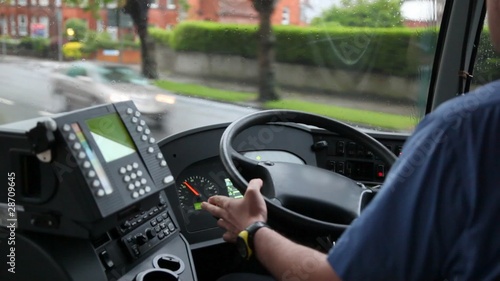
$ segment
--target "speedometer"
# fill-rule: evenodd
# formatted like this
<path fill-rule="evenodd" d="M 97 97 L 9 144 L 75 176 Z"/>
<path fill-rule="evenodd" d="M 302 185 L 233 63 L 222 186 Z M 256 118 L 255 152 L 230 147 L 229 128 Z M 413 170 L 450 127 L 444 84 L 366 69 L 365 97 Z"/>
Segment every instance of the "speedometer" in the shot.
<path fill-rule="evenodd" d="M 203 176 L 196 175 L 185 178 L 182 182 L 181 181 L 178 189 L 177 189 L 181 207 L 187 215 L 188 214 L 195 213 L 201 209 L 201 202 L 207 201 L 209 197 L 220 194 L 218 188 L 212 181 Z"/>

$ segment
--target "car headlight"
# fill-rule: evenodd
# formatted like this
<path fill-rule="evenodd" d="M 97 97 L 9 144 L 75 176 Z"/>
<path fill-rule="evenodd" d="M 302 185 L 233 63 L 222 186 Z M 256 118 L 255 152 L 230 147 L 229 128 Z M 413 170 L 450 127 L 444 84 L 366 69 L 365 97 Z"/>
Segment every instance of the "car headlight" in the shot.
<path fill-rule="evenodd" d="M 170 104 L 174 104 L 175 102 L 175 97 L 167 95 L 162 94 L 158 94 L 155 96 L 155 100 L 159 102 Z"/>
<path fill-rule="evenodd" d="M 130 100 L 130 97 L 127 96 L 122 94 L 111 94 L 109 98 L 111 102 L 117 102 L 126 101 Z"/>

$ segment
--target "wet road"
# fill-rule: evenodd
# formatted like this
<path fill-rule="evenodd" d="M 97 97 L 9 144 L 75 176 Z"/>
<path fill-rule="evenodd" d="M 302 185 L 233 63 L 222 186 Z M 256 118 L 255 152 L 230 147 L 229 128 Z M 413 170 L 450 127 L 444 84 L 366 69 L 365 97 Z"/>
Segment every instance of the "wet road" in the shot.
<path fill-rule="evenodd" d="M 40 116 L 46 116 L 56 112 L 61 108 L 61 102 L 53 98 L 50 76 L 52 72 L 65 64 L 57 62 L 13 57 L 0 57 L 0 124 L 8 123 L 32 118 Z M 153 133 L 157 139 L 161 139 L 169 135 L 197 127 L 212 124 L 232 121 L 255 110 L 250 108 L 234 105 L 181 96 L 176 96 L 176 102 L 172 109 L 164 120 L 163 129 L 152 128 Z"/>

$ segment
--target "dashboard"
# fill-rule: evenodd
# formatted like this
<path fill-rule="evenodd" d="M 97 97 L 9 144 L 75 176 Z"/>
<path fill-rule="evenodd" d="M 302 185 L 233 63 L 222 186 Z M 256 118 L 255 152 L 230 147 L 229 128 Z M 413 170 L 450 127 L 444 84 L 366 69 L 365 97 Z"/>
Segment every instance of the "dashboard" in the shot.
<path fill-rule="evenodd" d="M 220 124 L 188 131 L 166 138 L 159 143 L 160 150 L 169 164 L 176 183 L 176 189 L 167 190 L 167 197 L 171 200 L 171 204 L 179 206 L 173 210 L 179 222 L 181 230 L 193 249 L 219 241 L 223 231 L 217 226 L 216 221 L 211 215 L 201 209 L 201 203 L 214 195 L 223 195 L 235 198 L 243 197 L 231 181 L 219 157 L 219 145 L 221 137 L 228 124 Z M 235 139 L 233 146 L 246 157 L 259 161 L 287 162 L 315 166 L 336 172 L 368 186 L 380 185 L 384 180 L 388 171 L 387 165 L 369 150 L 345 137 L 327 131 L 298 124 L 281 124 L 279 132 L 273 133 L 267 125 L 255 126 L 244 131 Z M 397 156 L 401 153 L 407 135 L 385 133 L 369 133 L 378 140 Z"/>

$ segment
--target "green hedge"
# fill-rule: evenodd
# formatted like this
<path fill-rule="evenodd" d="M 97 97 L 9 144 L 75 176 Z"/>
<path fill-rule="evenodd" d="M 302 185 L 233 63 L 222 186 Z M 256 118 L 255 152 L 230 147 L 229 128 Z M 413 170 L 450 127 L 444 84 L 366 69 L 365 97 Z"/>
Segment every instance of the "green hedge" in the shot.
<path fill-rule="evenodd" d="M 322 28 L 310 27 L 276 26 L 274 32 L 276 39 L 276 58 L 278 62 L 316 66 L 322 66 L 335 69 L 354 70 L 370 69 L 371 71 L 400 76 L 411 76 L 418 75 L 418 66 L 426 62 L 421 60 L 431 60 L 434 50 L 426 50 L 421 47 L 429 45 L 424 42 L 437 39 L 437 30 L 430 30 L 403 28 L 356 28 L 336 27 Z M 154 30 L 153 36 L 158 43 L 170 46 L 177 51 L 188 51 L 241 56 L 254 59 L 257 55 L 257 25 L 225 24 L 206 22 L 185 22 L 178 25 L 173 32 Z"/>
<path fill-rule="evenodd" d="M 171 35 L 172 33 L 171 31 L 155 27 L 150 27 L 148 30 L 149 36 L 157 43 L 162 44 L 160 45 L 170 46 Z"/>

